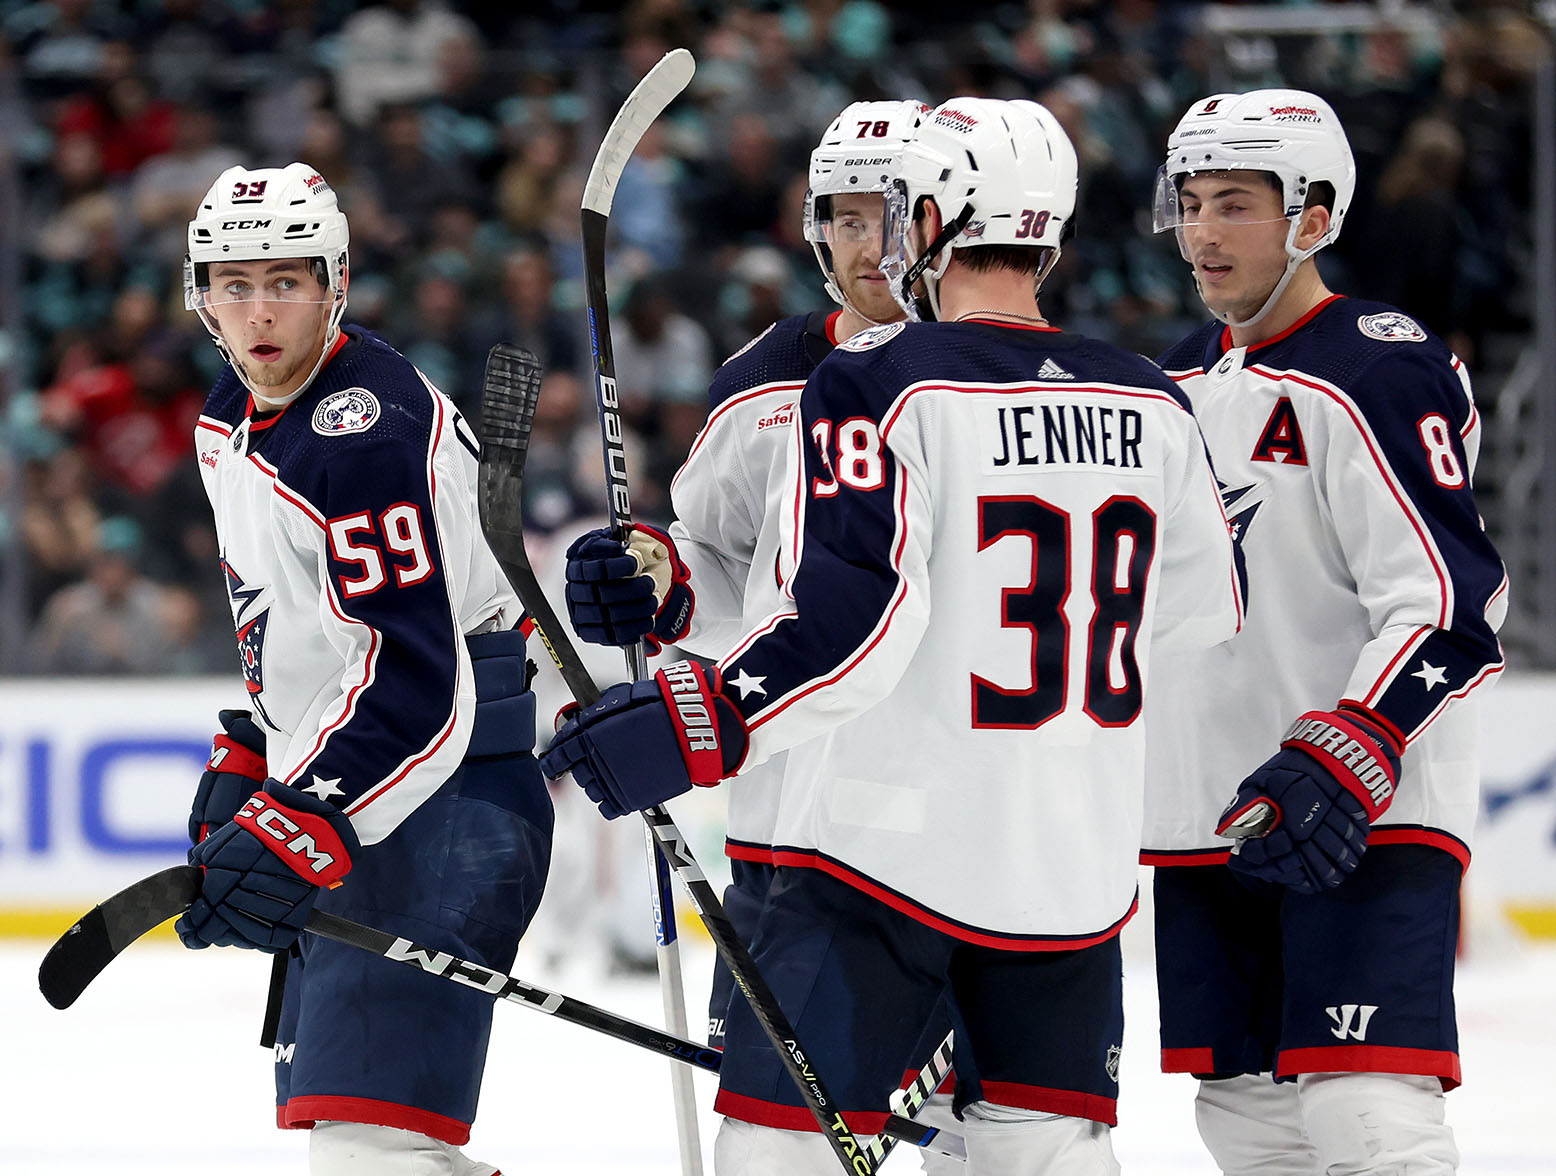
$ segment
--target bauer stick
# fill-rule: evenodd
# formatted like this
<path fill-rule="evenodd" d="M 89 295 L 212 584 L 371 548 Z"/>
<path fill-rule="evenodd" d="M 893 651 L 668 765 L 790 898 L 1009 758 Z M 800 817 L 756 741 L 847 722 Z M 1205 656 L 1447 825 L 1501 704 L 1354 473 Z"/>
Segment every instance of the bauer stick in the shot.
<path fill-rule="evenodd" d="M 683 48 L 669 51 L 639 82 L 615 115 L 602 140 L 584 188 L 581 213 L 587 307 L 595 373 L 595 389 L 602 439 L 608 508 L 612 535 L 625 546 L 630 540 L 633 521 L 618 400 L 605 279 L 605 242 L 615 190 L 628 160 L 646 129 L 690 82 L 696 67 L 691 53 Z M 689 1031 L 669 869 L 650 832 L 644 832 L 655 930 L 657 968 L 666 1026 L 683 1037 Z M 673 1068 L 671 1075 L 683 1176 L 702 1176 L 694 1088 L 686 1071 Z M 625 649 L 628 672 L 634 681 L 646 674 L 646 650 L 641 640 Z"/>
<path fill-rule="evenodd" d="M 484 438 L 480 463 L 480 514 L 488 543 L 529 614 L 579 705 L 588 706 L 600 695 L 540 586 L 524 549 L 522 510 L 523 469 L 540 381 L 539 365 L 528 351 L 501 344 L 489 356 L 483 391 Z M 816 1120 L 847 1171 L 857 1176 L 871 1176 L 878 1164 L 835 1109 L 837 1105 L 810 1064 L 791 1025 L 734 928 L 670 814 L 662 805 L 645 810 L 642 814 L 669 869 L 681 881 L 715 945 Z M 904 1140 L 923 1146 L 922 1128 L 920 1138 Z"/>
<path fill-rule="evenodd" d="M 557 993 L 488 967 L 336 915 L 314 909 L 303 926 L 306 931 L 512 1003 L 576 1024 L 679 1062 L 686 1068 L 718 1073 L 723 1059 L 720 1051 L 653 1028 L 572 997 Z M 133 884 L 91 909 L 51 947 L 40 966 L 39 985 L 46 1000 L 56 1008 L 67 1009 L 120 952 L 158 925 L 186 911 L 200 891 L 200 869 L 192 865 L 170 867 Z M 894 1139 L 903 1139 L 952 1157 L 966 1156 L 961 1139 L 914 1123 L 909 1118 L 923 1103 L 902 1098 L 925 1080 L 923 1074 L 908 1092 L 897 1092 L 886 1129 Z"/>

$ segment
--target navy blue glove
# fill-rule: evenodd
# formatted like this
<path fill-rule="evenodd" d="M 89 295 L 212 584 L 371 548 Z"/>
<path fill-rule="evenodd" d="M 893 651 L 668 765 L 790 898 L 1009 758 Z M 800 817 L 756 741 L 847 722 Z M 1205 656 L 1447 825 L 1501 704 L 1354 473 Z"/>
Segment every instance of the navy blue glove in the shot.
<path fill-rule="evenodd" d="M 214 738 L 212 751 L 206 769 L 200 778 L 192 805 L 188 826 L 191 843 L 196 845 L 212 831 L 232 820 L 245 801 L 264 784 L 268 774 L 266 763 L 266 737 L 247 710 L 220 710 L 219 718 L 223 731 Z"/>
<path fill-rule="evenodd" d="M 592 644 L 626 646 L 644 640 L 650 654 L 657 654 L 663 645 L 678 642 L 687 632 L 695 605 L 689 570 L 668 534 L 655 528 L 635 523 L 629 545 L 622 544 L 603 528 L 584 533 L 566 550 L 566 600 L 570 620 L 580 638 Z"/>
<path fill-rule="evenodd" d="M 683 660 L 659 671 L 653 679 L 611 686 L 588 708 L 567 707 L 567 720 L 540 761 L 542 770 L 553 779 L 570 772 L 608 820 L 651 807 L 689 790 L 692 785 L 712 785 L 735 772 L 746 754 L 747 737 L 744 719 L 722 691 L 719 670 Z"/>
<path fill-rule="evenodd" d="M 474 760 L 501 758 L 529 752 L 534 748 L 536 739 L 536 697 L 529 687 L 534 668 L 526 655 L 526 637 L 520 629 L 469 636 L 466 641 L 472 661 L 476 698 L 474 718 L 466 758 Z"/>
<path fill-rule="evenodd" d="M 1307 712 L 1289 729 L 1279 752 L 1245 779 L 1217 826 L 1217 834 L 1236 836 L 1235 826 L 1261 804 L 1270 806 L 1269 818 L 1260 823 L 1265 833 L 1239 841 L 1228 864 L 1235 872 L 1311 895 L 1339 885 L 1360 863 L 1371 825 L 1391 803 L 1397 783 L 1403 742 L 1374 711 L 1344 703 L 1335 712 Z"/>
<path fill-rule="evenodd" d="M 313 796 L 271 779 L 243 805 L 236 817 L 190 850 L 189 863 L 202 867 L 201 894 L 174 927 L 186 947 L 239 946 L 274 952 L 288 950 L 297 940 L 322 888 L 338 887 L 361 846 L 349 820 L 341 810 Z"/>

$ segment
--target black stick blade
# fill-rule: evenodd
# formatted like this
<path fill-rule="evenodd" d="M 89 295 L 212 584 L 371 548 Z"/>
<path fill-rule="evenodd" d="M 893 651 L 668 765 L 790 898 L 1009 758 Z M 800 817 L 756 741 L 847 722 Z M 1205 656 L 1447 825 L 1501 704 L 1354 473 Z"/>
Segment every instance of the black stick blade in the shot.
<path fill-rule="evenodd" d="M 69 1008 L 98 974 L 126 947 L 162 923 L 186 910 L 198 895 L 200 883 L 198 868 L 185 865 L 168 868 L 137 882 L 100 903 L 82 917 L 46 953 L 39 970 L 39 987 L 46 1000 L 57 1009 Z"/>
<path fill-rule="evenodd" d="M 527 448 L 542 379 L 542 365 L 530 350 L 511 344 L 498 344 L 489 351 L 483 382 L 483 463 L 487 458 L 487 446 L 497 451 L 496 455 L 521 466 Z"/>
<path fill-rule="evenodd" d="M 542 366 L 528 349 L 500 343 L 489 352 L 483 383 L 483 434 L 479 467 L 480 479 L 478 497 L 482 530 L 498 559 L 511 562 L 521 559 L 523 547 L 523 470 L 542 378 Z"/>

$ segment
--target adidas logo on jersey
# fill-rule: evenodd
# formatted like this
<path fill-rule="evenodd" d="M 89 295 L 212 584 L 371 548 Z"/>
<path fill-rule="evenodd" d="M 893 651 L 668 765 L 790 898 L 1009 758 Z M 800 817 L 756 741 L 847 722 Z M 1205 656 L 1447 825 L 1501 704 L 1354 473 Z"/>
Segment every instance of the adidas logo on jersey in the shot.
<path fill-rule="evenodd" d="M 1037 374 L 1039 379 L 1054 380 L 1073 380 L 1075 376 L 1050 357 L 1045 359 L 1039 369 Z"/>

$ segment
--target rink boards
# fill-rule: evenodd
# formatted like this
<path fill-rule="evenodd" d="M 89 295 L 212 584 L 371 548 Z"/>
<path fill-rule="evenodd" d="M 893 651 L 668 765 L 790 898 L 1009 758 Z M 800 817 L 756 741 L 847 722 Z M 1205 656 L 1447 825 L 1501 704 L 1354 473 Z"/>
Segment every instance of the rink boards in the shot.
<path fill-rule="evenodd" d="M 12 680 L 0 682 L 0 934 L 55 936 L 97 899 L 150 872 L 183 859 L 189 798 L 207 756 L 216 711 L 243 705 L 243 686 L 228 679 L 126 680 Z M 1469 880 L 1481 905 L 1493 898 L 1525 932 L 1556 938 L 1556 722 L 1556 675 L 1507 675 L 1482 703 L 1483 805 Z M 697 792 L 671 807 L 706 855 L 717 845 L 717 793 Z"/>

